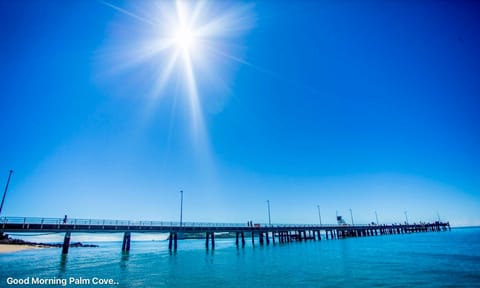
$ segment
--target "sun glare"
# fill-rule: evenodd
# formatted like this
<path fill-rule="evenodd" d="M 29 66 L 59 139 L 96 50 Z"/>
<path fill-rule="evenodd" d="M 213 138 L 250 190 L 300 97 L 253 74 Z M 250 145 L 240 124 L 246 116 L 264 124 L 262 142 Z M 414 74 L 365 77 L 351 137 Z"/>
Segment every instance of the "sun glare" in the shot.
<path fill-rule="evenodd" d="M 183 98 L 181 103 L 188 106 L 193 130 L 201 134 L 203 118 L 200 86 L 209 89 L 209 97 L 213 97 L 211 91 L 220 91 L 229 87 L 226 81 L 227 72 L 222 65 L 232 61 L 240 63 L 245 63 L 236 53 L 241 46 L 237 42 L 242 34 L 254 26 L 254 19 L 252 13 L 252 5 L 226 1 L 195 1 L 177 0 L 175 1 L 150 1 L 140 2 L 132 1 L 132 9 L 127 9 L 102 1 L 106 5 L 126 16 L 124 29 L 119 29 L 119 34 L 123 36 L 123 47 L 114 47 L 115 51 L 119 51 L 115 64 L 127 68 L 145 68 L 156 74 L 148 73 L 149 77 L 144 80 L 154 80 L 145 84 L 152 86 L 151 95 L 153 100 L 160 96 L 173 94 L 165 91 L 178 91 L 178 96 Z M 228 90 L 218 93 L 227 94 Z M 130 34 L 125 38 L 125 32 Z"/>
<path fill-rule="evenodd" d="M 190 28 L 186 26 L 180 26 L 175 32 L 174 36 L 174 40 L 177 47 L 181 49 L 185 52 L 189 52 L 190 50 L 194 48 L 195 41 L 195 37 L 194 33 L 191 28 Z"/>

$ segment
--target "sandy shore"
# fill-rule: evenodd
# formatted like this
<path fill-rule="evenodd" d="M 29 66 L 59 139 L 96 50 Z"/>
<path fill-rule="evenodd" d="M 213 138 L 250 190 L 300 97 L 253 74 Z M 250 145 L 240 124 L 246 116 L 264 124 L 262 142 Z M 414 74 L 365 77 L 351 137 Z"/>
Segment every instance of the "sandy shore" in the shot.
<path fill-rule="evenodd" d="M 38 249 L 49 248 L 49 247 L 38 245 L 25 245 L 19 244 L 21 245 L 11 244 L 0 244 L 0 253 L 11 253 L 19 251 L 27 250 Z"/>

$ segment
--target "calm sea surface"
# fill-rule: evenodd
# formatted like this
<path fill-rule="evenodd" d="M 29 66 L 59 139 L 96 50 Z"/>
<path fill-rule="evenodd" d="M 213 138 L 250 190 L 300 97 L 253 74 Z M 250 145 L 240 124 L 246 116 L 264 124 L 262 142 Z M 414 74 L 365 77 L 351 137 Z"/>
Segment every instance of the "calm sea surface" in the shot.
<path fill-rule="evenodd" d="M 40 279 L 87 279 L 92 281 L 93 277 L 113 279 L 116 285 L 65 285 L 69 287 L 225 287 L 480 287 L 480 228 L 468 228 L 449 231 L 359 238 L 338 240 L 326 240 L 264 246 L 252 245 L 250 240 L 244 248 L 235 248 L 234 239 L 216 239 L 215 250 L 206 251 L 204 240 L 181 240 L 176 253 L 169 253 L 167 241 L 132 241 L 131 252 L 126 256 L 120 252 L 121 242 L 99 242 L 99 248 L 71 248 L 67 258 L 61 258 L 60 249 L 31 250 L 0 255 L 0 287 L 43 287 L 47 285 L 7 285 L 7 278 L 22 279 L 36 277 Z"/>

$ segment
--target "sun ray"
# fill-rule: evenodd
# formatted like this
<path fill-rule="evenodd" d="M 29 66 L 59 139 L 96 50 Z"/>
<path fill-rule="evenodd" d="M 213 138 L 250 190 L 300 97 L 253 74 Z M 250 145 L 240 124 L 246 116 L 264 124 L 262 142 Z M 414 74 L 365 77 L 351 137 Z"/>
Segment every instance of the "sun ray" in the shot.
<path fill-rule="evenodd" d="M 193 70 L 190 57 L 187 53 L 184 53 L 185 69 L 188 90 L 188 94 L 192 116 L 193 131 L 198 133 L 199 132 L 204 132 L 203 125 L 203 118 L 200 107 L 196 81 Z"/>
<path fill-rule="evenodd" d="M 142 17 L 131 12 L 127 10 L 121 8 L 106 1 L 100 0 L 99 1 L 99 2 L 115 10 L 124 14 L 140 21 L 151 25 L 154 26 L 155 24 L 156 23 L 152 22 L 146 18 Z"/>
<path fill-rule="evenodd" d="M 250 20 L 247 12 L 251 9 L 251 5 L 247 5 L 239 8 L 229 10 L 218 16 L 213 18 L 206 22 L 198 28 L 197 33 L 201 36 L 219 36 L 228 37 L 237 36 L 236 33 L 240 32 L 247 31 L 253 27 L 254 21 Z"/>
<path fill-rule="evenodd" d="M 156 98 L 161 95 L 161 91 L 163 90 L 169 79 L 178 60 L 178 52 L 177 52 L 173 54 L 173 55 L 168 61 L 166 68 L 162 69 L 162 73 L 160 74 L 158 79 L 160 79 L 154 84 L 155 86 L 153 92 L 153 98 Z"/>

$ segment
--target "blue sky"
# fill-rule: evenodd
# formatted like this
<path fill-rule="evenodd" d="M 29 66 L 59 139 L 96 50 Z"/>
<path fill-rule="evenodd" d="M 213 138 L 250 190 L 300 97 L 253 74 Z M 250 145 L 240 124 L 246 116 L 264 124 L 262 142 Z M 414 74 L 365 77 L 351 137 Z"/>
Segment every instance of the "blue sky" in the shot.
<path fill-rule="evenodd" d="M 480 4 L 473 1 L 455 2 L 423 1 L 309 1 L 209 2 L 205 23 L 224 15 L 221 34 L 206 41 L 222 54 L 195 48 L 194 68 L 198 104 L 194 110 L 181 59 L 162 88 L 157 88 L 173 53 L 160 53 L 142 60 L 136 50 L 157 33 L 144 19 L 154 20 L 156 29 L 172 29 L 159 15 L 170 15 L 176 11 L 154 11 L 150 5 L 164 9 L 171 3 L 111 1 L 0 1 L 0 130 L 0 164 L 5 182 L 10 169 L 15 169 L 2 215 L 60 217 L 148 220 L 179 220 L 180 190 L 184 190 L 184 221 L 268 222 L 266 199 L 271 201 L 272 223 L 318 223 L 317 204 L 321 206 L 323 223 L 334 223 L 336 211 L 348 219 L 351 207 L 356 223 L 374 222 L 376 210 L 381 222 L 402 222 L 406 211 L 411 222 L 436 220 L 437 214 L 456 225 L 480 225 L 480 135 L 479 124 L 480 93 Z"/>

